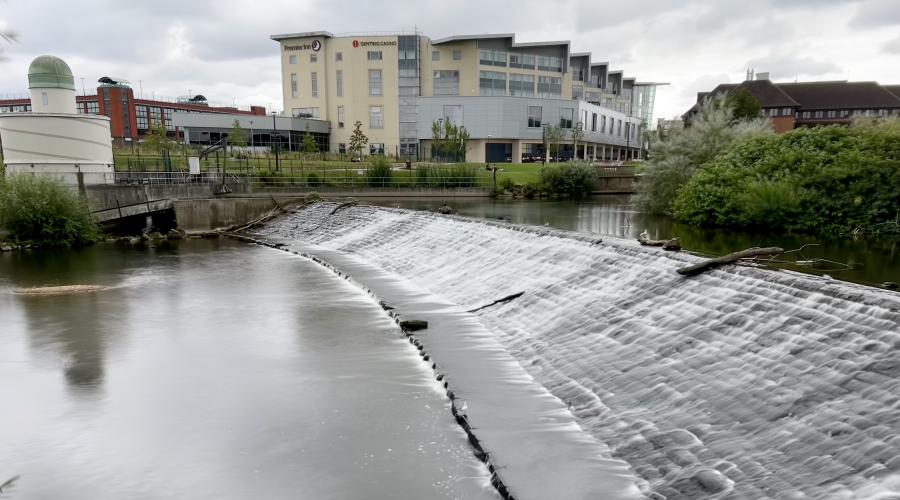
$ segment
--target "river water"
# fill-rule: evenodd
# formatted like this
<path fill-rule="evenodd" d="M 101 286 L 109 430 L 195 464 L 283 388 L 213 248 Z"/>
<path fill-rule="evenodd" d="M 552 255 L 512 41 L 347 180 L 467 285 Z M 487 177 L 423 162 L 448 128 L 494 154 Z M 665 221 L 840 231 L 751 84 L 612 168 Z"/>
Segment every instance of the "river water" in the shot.
<path fill-rule="evenodd" d="M 583 201 L 550 201 L 473 198 L 374 200 L 369 202 L 385 206 L 424 210 L 434 210 L 447 203 L 458 215 L 490 219 L 502 219 L 513 223 L 543 226 L 635 239 L 645 229 L 652 239 L 666 239 L 677 236 L 686 250 L 712 256 L 717 256 L 752 247 L 779 246 L 786 249 L 797 249 L 809 244 L 800 255 L 792 255 L 789 260 L 805 260 L 824 259 L 832 262 L 819 261 L 813 267 L 784 264 L 774 266 L 878 287 L 886 282 L 900 283 L 900 238 L 863 239 L 772 233 L 767 234 L 702 228 L 677 223 L 666 217 L 641 214 L 636 210 L 627 196 L 599 196 Z"/>
<path fill-rule="evenodd" d="M 476 458 L 449 410 L 450 401 L 433 379 L 435 375 L 385 313 L 358 288 L 311 261 L 278 251 L 227 241 L 187 240 L 178 244 L 139 249 L 105 245 L 74 252 L 1 254 L 0 268 L 0 484 L 16 474 L 22 477 L 2 498 L 45 499 L 220 498 L 225 499 L 276 498 L 354 499 L 359 498 L 497 498 L 485 466 Z M 11 293 L 17 287 L 67 284 L 100 284 L 110 288 L 94 294 L 28 297 Z"/>

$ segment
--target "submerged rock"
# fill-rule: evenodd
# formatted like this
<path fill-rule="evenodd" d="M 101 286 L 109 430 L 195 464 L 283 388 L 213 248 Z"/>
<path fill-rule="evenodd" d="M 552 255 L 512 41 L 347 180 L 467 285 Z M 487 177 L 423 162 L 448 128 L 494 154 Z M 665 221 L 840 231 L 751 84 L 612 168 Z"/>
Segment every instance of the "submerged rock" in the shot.
<path fill-rule="evenodd" d="M 428 328 L 428 322 L 423 320 L 401 320 L 399 324 L 403 330 L 412 331 L 422 330 Z"/>

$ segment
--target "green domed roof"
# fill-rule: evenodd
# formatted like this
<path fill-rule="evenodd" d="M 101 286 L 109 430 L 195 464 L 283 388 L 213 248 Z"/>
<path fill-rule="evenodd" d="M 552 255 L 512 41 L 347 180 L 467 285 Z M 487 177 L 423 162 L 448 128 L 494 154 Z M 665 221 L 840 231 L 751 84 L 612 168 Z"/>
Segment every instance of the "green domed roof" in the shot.
<path fill-rule="evenodd" d="M 32 61 L 28 72 L 29 88 L 57 88 L 75 90 L 74 78 L 70 68 L 63 60 L 54 56 L 46 55 L 38 57 Z"/>

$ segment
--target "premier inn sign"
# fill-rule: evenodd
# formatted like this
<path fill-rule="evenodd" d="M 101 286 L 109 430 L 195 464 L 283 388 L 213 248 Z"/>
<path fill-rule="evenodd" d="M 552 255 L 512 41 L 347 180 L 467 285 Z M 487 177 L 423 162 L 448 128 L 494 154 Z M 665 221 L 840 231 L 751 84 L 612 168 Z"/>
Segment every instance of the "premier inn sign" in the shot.
<path fill-rule="evenodd" d="M 311 51 L 318 52 L 321 48 L 321 42 L 318 40 L 313 40 L 312 42 L 307 44 L 289 45 L 284 45 L 284 51 Z"/>

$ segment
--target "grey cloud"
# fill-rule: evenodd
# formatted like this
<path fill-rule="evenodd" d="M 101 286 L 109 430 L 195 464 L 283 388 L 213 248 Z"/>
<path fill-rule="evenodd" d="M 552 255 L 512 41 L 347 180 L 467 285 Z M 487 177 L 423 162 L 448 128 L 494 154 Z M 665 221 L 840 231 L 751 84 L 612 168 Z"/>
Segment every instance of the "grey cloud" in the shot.
<path fill-rule="evenodd" d="M 900 54 L 900 35 L 894 39 L 887 42 L 883 47 L 885 52 L 893 54 Z"/>
<path fill-rule="evenodd" d="M 860 5 L 857 13 L 850 24 L 853 28 L 863 29 L 900 24 L 900 3 L 896 0 L 867 0 Z"/>

